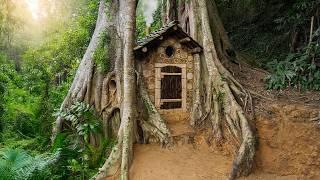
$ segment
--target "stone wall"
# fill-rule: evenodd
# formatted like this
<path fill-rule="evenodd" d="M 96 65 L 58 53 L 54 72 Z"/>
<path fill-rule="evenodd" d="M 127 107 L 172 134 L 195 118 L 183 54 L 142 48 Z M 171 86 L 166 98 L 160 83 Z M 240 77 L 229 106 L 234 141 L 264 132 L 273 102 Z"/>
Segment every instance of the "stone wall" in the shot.
<path fill-rule="evenodd" d="M 185 97 L 186 101 L 186 105 L 185 109 L 176 109 L 164 110 L 158 109 L 160 113 L 166 121 L 170 122 L 174 121 L 189 120 L 192 106 L 193 94 L 193 81 L 194 65 L 194 61 L 193 56 L 189 49 L 180 44 L 177 39 L 173 37 L 163 41 L 156 49 L 150 50 L 149 54 L 144 60 L 140 61 L 142 64 L 143 76 L 146 86 L 148 92 L 152 102 L 154 103 L 157 101 L 155 91 L 156 93 L 156 88 L 161 88 L 156 86 L 156 64 L 165 64 L 176 65 L 180 67 L 179 65 L 183 65 L 186 71 L 182 78 L 186 78 L 186 84 L 183 85 L 186 90 Z M 165 52 L 165 49 L 169 46 L 174 47 L 175 51 L 174 55 L 172 57 L 168 57 Z"/>

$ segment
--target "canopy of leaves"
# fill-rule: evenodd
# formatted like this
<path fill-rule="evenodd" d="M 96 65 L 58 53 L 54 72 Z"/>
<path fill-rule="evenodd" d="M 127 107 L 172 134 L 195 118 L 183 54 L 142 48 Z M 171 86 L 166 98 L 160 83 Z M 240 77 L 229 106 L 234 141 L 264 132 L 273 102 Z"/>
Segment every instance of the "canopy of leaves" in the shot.
<path fill-rule="evenodd" d="M 262 67 L 266 67 L 267 62 L 280 55 L 286 56 L 290 51 L 295 33 L 299 32 L 301 35 L 298 46 L 295 50 L 304 48 L 308 43 L 311 17 L 315 15 L 315 31 L 319 26 L 319 12 L 320 2 L 317 0 L 293 0 L 289 1 L 267 0 L 241 0 L 237 1 L 231 0 L 216 0 L 220 14 L 225 25 L 225 27 L 232 42 L 235 47 L 243 52 L 253 55 L 258 59 L 257 64 Z"/>

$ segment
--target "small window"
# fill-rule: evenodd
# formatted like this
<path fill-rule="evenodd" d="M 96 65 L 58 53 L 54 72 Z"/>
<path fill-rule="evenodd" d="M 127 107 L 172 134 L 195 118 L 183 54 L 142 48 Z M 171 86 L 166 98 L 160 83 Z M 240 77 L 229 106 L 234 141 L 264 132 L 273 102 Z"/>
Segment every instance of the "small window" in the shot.
<path fill-rule="evenodd" d="M 172 57 L 174 55 L 175 51 L 175 50 L 172 46 L 168 46 L 165 51 L 165 52 L 168 57 Z"/>

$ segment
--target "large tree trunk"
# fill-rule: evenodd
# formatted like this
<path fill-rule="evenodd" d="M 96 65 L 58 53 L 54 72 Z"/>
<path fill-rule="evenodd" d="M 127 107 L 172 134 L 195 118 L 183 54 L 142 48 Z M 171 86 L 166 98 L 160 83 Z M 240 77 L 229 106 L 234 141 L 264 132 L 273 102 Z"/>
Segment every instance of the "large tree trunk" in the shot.
<path fill-rule="evenodd" d="M 166 14 L 165 21 L 164 23 L 167 24 L 172 21 L 178 20 L 178 4 L 177 0 L 165 0 L 167 1 L 166 6 L 166 11 L 165 16 Z"/>
<path fill-rule="evenodd" d="M 123 67 L 124 71 L 124 77 L 123 84 L 124 88 L 123 92 L 122 115 L 122 121 L 121 125 L 123 125 L 123 144 L 122 151 L 121 174 L 121 179 L 123 180 L 128 179 L 129 166 L 131 161 L 133 141 L 133 126 L 135 119 L 135 107 L 136 83 L 134 61 L 134 55 L 133 51 L 135 42 L 134 36 L 135 32 L 135 24 L 136 4 L 136 0 L 127 0 L 124 6 L 126 7 L 124 12 L 122 12 L 125 16 L 124 37 L 125 41 L 124 48 L 124 63 Z"/>
<path fill-rule="evenodd" d="M 96 177 L 98 179 L 113 176 L 128 179 L 129 168 L 132 160 L 132 147 L 134 142 L 148 142 L 151 138 L 164 145 L 171 143 L 170 132 L 151 100 L 144 86 L 143 78 L 139 78 L 143 67 L 135 67 L 133 51 L 134 45 L 135 15 L 137 0 L 111 0 L 107 2 L 100 0 L 99 13 L 95 30 L 87 50 L 81 62 L 71 87 L 61 107 L 62 110 L 79 101 L 85 101 L 94 107 L 102 116 L 105 137 L 113 136 L 117 138 L 117 143 Z M 219 145 L 224 140 L 230 140 L 238 150 L 231 173 L 230 178 L 233 179 L 240 175 L 246 175 L 251 171 L 253 159 L 255 152 L 255 137 L 247 117 L 246 111 L 251 109 L 251 96 L 232 76 L 228 70 L 222 65 L 221 61 L 228 58 L 227 50 L 232 47 L 224 30 L 213 0 L 190 0 L 191 13 L 190 17 L 192 36 L 200 42 L 204 48 L 203 56 L 196 55 L 195 68 L 199 71 L 195 75 L 195 93 L 191 125 L 195 127 L 204 124 L 210 124 L 212 128 L 212 136 Z M 100 72 L 96 63 L 93 58 L 104 32 L 111 38 L 111 42 L 108 46 L 108 52 L 113 52 L 107 59 L 112 66 L 107 73 Z M 177 0 L 167 0 L 166 11 L 167 20 L 177 20 Z M 65 121 L 59 117 L 53 130 L 53 141 L 57 134 L 63 130 Z M 139 107 L 139 113 L 137 113 L 136 107 Z M 143 132 L 137 133 L 137 129 Z"/>
<path fill-rule="evenodd" d="M 66 97 L 63 102 L 60 109 L 62 110 L 68 107 L 75 102 L 80 101 L 85 101 L 85 97 L 89 103 L 91 86 L 93 80 L 94 68 L 93 55 L 99 45 L 100 38 L 103 34 L 106 29 L 110 26 L 110 22 L 107 19 L 105 11 L 106 6 L 103 0 L 100 1 L 98 16 L 96 26 L 90 42 L 88 47 L 76 73 L 75 77 Z M 62 130 L 63 126 L 63 120 L 59 117 L 56 121 L 55 125 L 53 128 L 52 140 L 54 140 L 56 135 Z M 98 108 L 100 107 L 95 107 Z"/>
<path fill-rule="evenodd" d="M 211 124 L 212 130 L 212 135 L 209 141 L 215 139 L 216 144 L 220 145 L 226 140 L 234 145 L 238 149 L 230 175 L 230 180 L 242 175 L 248 175 L 251 171 L 255 153 L 255 135 L 253 132 L 250 121 L 247 117 L 252 117 L 252 100 L 250 95 L 222 64 L 223 60 L 228 61 L 230 56 L 228 49 L 232 48 L 224 29 L 217 10 L 214 0 L 191 0 L 191 6 L 192 10 L 191 15 L 194 30 L 192 30 L 194 38 L 201 42 L 204 48 L 204 52 L 201 61 L 202 66 L 201 73 L 202 84 L 206 87 L 202 89 L 203 98 L 202 107 L 197 107 L 199 113 L 193 113 L 199 116 L 194 117 L 194 125 L 200 125 L 204 122 Z"/>
<path fill-rule="evenodd" d="M 228 63 L 230 60 L 234 62 L 236 61 L 236 52 L 233 47 L 230 41 L 219 14 L 218 8 L 217 8 L 215 0 L 206 0 L 206 5 L 208 13 L 209 22 L 211 31 L 216 49 L 217 54 L 220 60 L 224 63 Z"/>

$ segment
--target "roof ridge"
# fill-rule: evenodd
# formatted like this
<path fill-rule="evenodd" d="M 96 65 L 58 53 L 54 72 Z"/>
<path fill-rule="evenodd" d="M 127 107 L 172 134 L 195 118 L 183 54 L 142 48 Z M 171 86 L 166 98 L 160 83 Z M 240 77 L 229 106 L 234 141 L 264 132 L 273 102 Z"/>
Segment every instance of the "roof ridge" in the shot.
<path fill-rule="evenodd" d="M 179 33 L 181 37 L 190 37 L 191 41 L 189 42 L 193 45 L 190 46 L 196 47 L 196 46 L 201 48 L 202 49 L 201 45 L 193 39 L 190 35 L 185 32 L 179 24 L 179 21 L 172 21 L 167 24 L 159 29 L 155 31 L 154 31 L 147 36 L 143 38 L 136 41 L 136 46 L 134 49 L 134 50 L 138 50 L 146 46 L 148 46 L 148 44 L 154 42 L 158 40 L 162 40 L 163 38 L 160 37 L 165 36 L 167 35 L 165 34 L 172 33 Z"/>
<path fill-rule="evenodd" d="M 179 25 L 179 21 L 175 20 L 176 21 L 172 21 L 167 24 L 163 26 L 159 29 L 150 33 L 150 34 L 145 36 L 145 37 L 142 38 L 137 40 L 137 44 L 140 44 L 138 43 L 143 42 L 150 38 L 153 38 L 153 36 L 159 34 L 159 32 L 163 33 L 164 32 L 171 28 L 172 27 L 176 25 Z"/>

